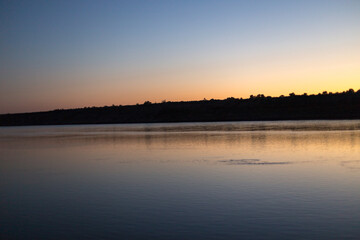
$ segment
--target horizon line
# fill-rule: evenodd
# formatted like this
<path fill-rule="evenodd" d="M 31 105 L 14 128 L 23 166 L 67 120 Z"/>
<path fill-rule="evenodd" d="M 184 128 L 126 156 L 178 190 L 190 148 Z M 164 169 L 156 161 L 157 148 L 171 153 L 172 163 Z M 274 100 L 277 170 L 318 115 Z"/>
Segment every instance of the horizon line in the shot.
<path fill-rule="evenodd" d="M 345 90 L 341 92 L 330 92 L 326 91 L 320 92 L 316 94 L 309 94 L 305 93 L 301 94 L 297 94 L 294 92 L 289 93 L 288 95 L 272 96 L 266 96 L 263 94 L 259 94 L 255 95 L 251 94 L 248 98 L 244 98 L 240 97 L 240 98 L 233 97 L 233 96 L 222 99 L 216 99 L 212 98 L 210 99 L 204 98 L 201 100 L 196 100 L 182 101 L 184 100 L 176 101 L 168 101 L 165 99 L 160 102 L 153 102 L 146 100 L 142 103 L 130 104 L 125 105 L 119 104 L 120 105 L 111 104 L 113 105 L 95 106 L 89 106 L 70 108 L 59 108 L 48 110 L 41 111 L 25 112 L 4 113 L 0 113 L 0 115 L 22 114 L 35 113 L 40 113 L 56 111 L 60 111 L 73 110 L 93 108 L 117 107 L 136 106 L 149 105 L 153 104 L 176 103 L 198 102 L 205 101 L 213 101 L 236 100 L 247 100 L 255 98 L 285 98 L 299 96 L 303 96 L 310 97 L 308 96 L 329 95 L 339 94 L 352 93 L 360 93 L 360 88 L 356 91 L 352 88 L 347 89 L 349 90 Z"/>

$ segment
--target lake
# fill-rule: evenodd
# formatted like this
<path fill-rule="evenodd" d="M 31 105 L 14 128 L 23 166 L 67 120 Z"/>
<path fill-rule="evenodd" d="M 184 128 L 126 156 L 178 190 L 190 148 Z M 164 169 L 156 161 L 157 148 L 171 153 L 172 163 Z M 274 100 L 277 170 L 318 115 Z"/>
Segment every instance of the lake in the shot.
<path fill-rule="evenodd" d="M 344 121 L 296 121 L 137 124 L 50 126 L 0 127 L 0 239 L 360 239 L 360 120 Z"/>

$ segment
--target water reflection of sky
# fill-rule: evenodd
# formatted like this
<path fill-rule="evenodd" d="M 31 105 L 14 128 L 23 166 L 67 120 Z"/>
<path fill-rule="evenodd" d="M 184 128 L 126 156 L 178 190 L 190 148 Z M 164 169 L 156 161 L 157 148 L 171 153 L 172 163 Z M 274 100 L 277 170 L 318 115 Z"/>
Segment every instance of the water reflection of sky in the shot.
<path fill-rule="evenodd" d="M 350 129 L 359 126 L 359 121 L 305 121 L 303 130 L 294 122 L 246 123 L 224 123 L 168 124 L 146 125 L 145 129 L 153 127 L 157 129 L 167 128 L 167 131 L 145 130 L 143 125 L 59 126 L 0 128 L 0 191 L 2 202 L 0 211 L 0 235 L 22 239 L 25 235 L 34 238 L 47 238 L 56 232 L 62 238 L 84 238 L 91 235 L 107 238 L 143 238 L 159 236 L 166 238 L 177 237 L 233 238 L 240 237 L 261 239 L 258 234 L 272 238 L 340 238 L 346 234 L 351 239 L 360 234 L 360 210 L 358 202 L 360 198 L 360 131 Z M 140 129 L 135 131 L 125 130 L 127 126 Z M 273 130 L 259 130 L 259 126 Z M 184 124 L 185 131 L 179 131 Z M 249 127 L 256 131 L 248 131 Z"/>

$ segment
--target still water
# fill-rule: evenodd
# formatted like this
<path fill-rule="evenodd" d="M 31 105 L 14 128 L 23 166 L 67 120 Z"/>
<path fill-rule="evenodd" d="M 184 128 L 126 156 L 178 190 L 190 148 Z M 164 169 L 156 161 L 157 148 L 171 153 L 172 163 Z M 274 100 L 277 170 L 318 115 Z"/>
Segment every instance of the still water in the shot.
<path fill-rule="evenodd" d="M 9 127 L 0 128 L 0 239 L 360 239 L 360 121 L 304 121 L 201 123 L 93 125 Z"/>

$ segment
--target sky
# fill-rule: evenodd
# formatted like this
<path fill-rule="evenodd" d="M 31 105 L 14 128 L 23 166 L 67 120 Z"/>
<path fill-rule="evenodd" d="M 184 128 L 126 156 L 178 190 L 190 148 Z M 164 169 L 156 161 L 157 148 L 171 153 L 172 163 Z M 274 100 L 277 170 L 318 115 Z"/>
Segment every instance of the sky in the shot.
<path fill-rule="evenodd" d="M 42 111 L 63 108 L 73 108 L 89 106 L 122 105 L 151 102 L 211 99 L 223 99 L 228 97 L 247 98 L 251 95 L 263 94 L 271 96 L 286 95 L 291 92 L 312 94 L 324 91 L 333 92 L 342 91 L 352 88 L 356 90 L 360 89 L 360 0 L 309 0 L 297 1 L 293 0 L 215 1 L 210 0 L 122 1 L 64 0 L 60 1 L 36 0 L 29 1 L 0 0 L 0 113 L 8 113 Z"/>

